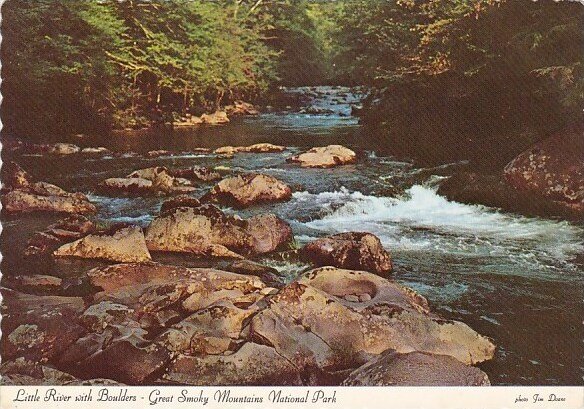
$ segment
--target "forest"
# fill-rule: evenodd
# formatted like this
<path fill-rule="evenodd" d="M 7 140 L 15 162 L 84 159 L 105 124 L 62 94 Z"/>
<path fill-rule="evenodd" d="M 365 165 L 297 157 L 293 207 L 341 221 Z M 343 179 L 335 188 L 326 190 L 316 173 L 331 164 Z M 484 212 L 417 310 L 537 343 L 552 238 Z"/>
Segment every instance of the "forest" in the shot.
<path fill-rule="evenodd" d="M 110 129 L 141 128 L 177 120 L 183 115 L 213 111 L 236 100 L 267 104 L 278 96 L 278 86 L 319 85 L 364 85 L 372 89 L 361 121 L 401 141 L 406 133 L 422 135 L 436 131 L 436 119 L 448 117 L 448 121 L 438 121 L 443 135 L 478 130 L 482 138 L 492 138 L 508 132 L 509 143 L 527 144 L 581 116 L 584 97 L 584 30 L 584 9 L 579 2 L 543 0 L 378 0 L 283 0 L 151 1 L 9 0 L 3 5 L 2 82 L 2 118 L 6 131 L 27 137 L 55 133 L 103 132 Z M 415 150 L 418 142 L 405 138 Z"/>

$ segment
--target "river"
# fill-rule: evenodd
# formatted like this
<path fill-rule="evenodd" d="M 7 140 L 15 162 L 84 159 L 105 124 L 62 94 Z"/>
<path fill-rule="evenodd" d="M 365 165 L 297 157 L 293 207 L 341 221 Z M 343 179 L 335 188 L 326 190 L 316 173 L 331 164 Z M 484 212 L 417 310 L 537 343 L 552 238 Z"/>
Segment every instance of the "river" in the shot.
<path fill-rule="evenodd" d="M 497 346 L 496 358 L 480 366 L 495 385 L 581 385 L 584 372 L 583 318 L 584 270 L 582 258 L 584 227 L 580 224 L 541 218 L 529 218 L 477 205 L 467 205 L 449 201 L 435 193 L 442 180 L 472 165 L 464 161 L 421 167 L 407 158 L 391 157 L 383 141 L 365 133 L 351 113 L 350 105 L 359 102 L 360 94 L 344 88 L 319 87 L 289 91 L 310 96 L 305 101 L 310 113 L 292 109 L 236 119 L 224 126 L 177 130 L 173 132 L 148 132 L 70 140 L 82 146 L 104 146 L 119 154 L 93 157 L 24 155 L 13 158 L 35 176 L 69 190 L 85 192 L 99 208 L 98 218 L 101 223 L 128 222 L 146 226 L 158 212 L 162 198 L 113 198 L 98 195 L 93 191 L 98 182 L 109 177 L 123 176 L 136 169 L 159 165 L 172 167 L 203 166 L 218 168 L 225 173 L 254 171 L 272 175 L 294 187 L 293 199 L 286 203 L 256 207 L 237 213 L 243 216 L 269 211 L 278 214 L 292 225 L 298 245 L 324 235 L 345 231 L 368 231 L 378 236 L 393 257 L 396 280 L 415 289 L 427 298 L 437 313 L 466 323 L 479 332 L 492 338 Z M 34 266 L 19 255 L 31 235 L 56 219 L 50 215 L 27 215 L 4 219 L 2 271 L 5 275 L 39 273 L 39 269 L 54 270 L 60 266 Z M 359 153 L 358 163 L 331 169 L 304 169 L 286 162 L 286 158 L 309 147 L 333 144 L 346 145 Z M 195 148 L 214 148 L 225 145 L 247 145 L 259 142 L 269 142 L 290 147 L 283 153 L 239 154 L 233 159 L 219 159 L 213 154 L 192 153 Z M 277 268 L 289 281 L 308 266 L 299 262 L 269 258 L 263 262 Z M 144 153 L 155 149 L 169 150 L 173 154 L 149 159 Z M 88 269 L 92 263 L 75 261 L 73 270 Z M 199 194 L 204 193 L 208 186 L 201 186 Z M 158 260 L 167 261 L 166 256 L 156 256 Z"/>

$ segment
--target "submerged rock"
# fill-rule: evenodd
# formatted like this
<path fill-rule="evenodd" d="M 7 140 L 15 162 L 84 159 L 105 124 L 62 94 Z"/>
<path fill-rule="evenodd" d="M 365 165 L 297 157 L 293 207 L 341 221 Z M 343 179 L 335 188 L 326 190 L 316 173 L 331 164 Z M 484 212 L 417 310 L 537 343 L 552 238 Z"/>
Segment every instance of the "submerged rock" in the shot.
<path fill-rule="evenodd" d="M 382 276 L 388 276 L 392 270 L 392 265 L 390 256 L 377 237 L 369 233 L 348 232 L 350 233 L 342 233 L 319 239 L 308 244 L 301 250 L 302 257 L 319 266 L 333 266 L 346 269 L 370 271 Z"/>
<path fill-rule="evenodd" d="M 342 385 L 347 386 L 490 386 L 488 376 L 478 368 L 466 365 L 447 355 L 437 355 L 421 352 L 412 352 L 403 354 L 387 351 L 378 358 L 367 363 L 350 374 L 348 378 L 343 381 Z"/>
<path fill-rule="evenodd" d="M 302 167 L 317 168 L 326 168 L 353 163 L 356 161 L 356 154 L 352 150 L 340 145 L 330 145 L 325 147 L 315 147 L 306 152 L 293 156 L 287 160 L 291 162 L 299 163 Z"/>
<path fill-rule="evenodd" d="M 584 213 L 584 123 L 580 123 L 543 141 L 536 144 L 526 151 L 520 154 L 505 167 L 504 174 L 507 182 L 521 192 L 532 193 L 568 210 L 581 217 Z"/>
<path fill-rule="evenodd" d="M 278 202 L 290 200 L 292 193 L 290 187 L 277 179 L 271 176 L 260 174 L 246 174 L 224 179 L 203 196 L 202 200 L 221 203 L 239 208 L 243 208 L 262 203 L 273 202 Z"/>
<path fill-rule="evenodd" d="M 141 228 L 137 226 L 132 226 L 123 225 L 115 226 L 107 231 L 91 234 L 83 238 L 59 247 L 53 254 L 58 257 L 71 256 L 83 258 L 102 259 L 121 262 L 136 262 L 147 261 L 151 259 Z"/>

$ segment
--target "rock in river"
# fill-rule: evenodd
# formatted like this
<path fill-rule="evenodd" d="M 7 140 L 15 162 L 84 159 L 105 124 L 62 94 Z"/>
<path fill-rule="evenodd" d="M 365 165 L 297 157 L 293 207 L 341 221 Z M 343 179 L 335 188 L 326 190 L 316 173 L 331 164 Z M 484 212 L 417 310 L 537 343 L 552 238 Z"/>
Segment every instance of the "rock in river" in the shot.
<path fill-rule="evenodd" d="M 382 276 L 388 276 L 392 270 L 392 265 L 390 256 L 377 237 L 369 233 L 347 232 L 349 233 L 342 233 L 319 239 L 308 244 L 301 250 L 301 256 L 319 266 L 333 266 L 346 269 L 370 271 Z"/>
<path fill-rule="evenodd" d="M 70 193 L 54 185 L 44 182 L 33 182 L 31 177 L 24 170 L 15 164 L 9 167 L 12 169 L 11 175 L 6 179 L 8 182 L 3 188 L 4 193 L 2 196 L 3 209 L 8 212 L 38 212 L 78 213 L 80 214 L 93 213 L 97 210 L 95 206 L 91 204 L 85 195 L 81 193 Z"/>
<path fill-rule="evenodd" d="M 44 231 L 35 233 L 28 241 L 24 254 L 28 256 L 40 256 L 49 255 L 60 246 L 73 240 L 77 240 L 92 232 L 95 228 L 94 223 L 83 215 L 74 214 L 50 226 Z"/>
<path fill-rule="evenodd" d="M 244 255 L 269 253 L 283 247 L 292 240 L 292 230 L 288 224 L 274 215 L 262 215 L 253 217 L 247 220 L 225 215 L 221 210 L 212 205 L 207 204 L 197 207 L 172 207 L 153 220 L 146 232 L 146 241 L 148 248 L 152 251 L 183 252 L 206 256 L 233 258 L 240 258 Z"/>
<path fill-rule="evenodd" d="M 260 153 L 277 152 L 281 152 L 285 150 L 285 147 L 268 143 L 260 143 L 247 146 L 226 146 L 218 148 L 214 151 L 215 154 L 222 155 L 232 155 L 236 153 Z"/>
<path fill-rule="evenodd" d="M 50 148 L 49 152 L 54 154 L 63 155 L 67 155 L 77 153 L 81 151 L 80 147 L 76 145 L 67 143 L 57 143 Z"/>
<path fill-rule="evenodd" d="M 278 353 L 288 359 L 312 377 L 314 383 L 338 381 L 348 370 L 356 368 L 389 349 L 402 353 L 418 351 L 451 356 L 465 364 L 474 364 L 492 358 L 495 347 L 488 339 L 461 322 L 444 320 L 430 313 L 425 299 L 409 289 L 370 273 L 326 267 L 310 271 L 283 289 L 271 299 L 269 307 L 263 310 L 252 319 L 250 331 L 252 338 L 274 347 Z"/>
<path fill-rule="evenodd" d="M 326 168 L 353 163 L 356 161 L 356 156 L 355 152 L 341 145 L 331 145 L 324 147 L 315 147 L 306 152 L 291 157 L 288 161 L 299 163 L 302 167 L 317 168 Z"/>
<path fill-rule="evenodd" d="M 151 259 L 141 228 L 137 226 L 120 225 L 122 226 L 115 226 L 107 231 L 91 234 L 73 242 L 64 245 L 58 248 L 53 254 L 58 257 L 69 256 L 84 258 L 102 259 L 120 262 L 136 262 L 147 261 Z"/>
<path fill-rule="evenodd" d="M 186 179 L 172 176 L 169 170 L 165 167 L 154 167 L 137 170 L 122 178 L 108 178 L 99 184 L 99 189 L 104 192 L 110 194 L 120 193 L 135 194 L 146 194 L 161 195 L 192 192 L 194 188 L 191 181 Z"/>
<path fill-rule="evenodd" d="M 521 192 L 533 193 L 572 212 L 582 218 L 584 211 L 584 123 L 579 123 L 535 145 L 512 160 L 504 169 L 505 177 L 509 184 Z"/>
<path fill-rule="evenodd" d="M 208 201 L 215 202 L 240 208 L 244 208 L 261 203 L 286 201 L 290 199 L 292 194 L 290 187 L 277 179 L 271 176 L 260 174 L 246 174 L 224 179 L 212 188 L 208 193 L 203 196 L 202 201 Z"/>

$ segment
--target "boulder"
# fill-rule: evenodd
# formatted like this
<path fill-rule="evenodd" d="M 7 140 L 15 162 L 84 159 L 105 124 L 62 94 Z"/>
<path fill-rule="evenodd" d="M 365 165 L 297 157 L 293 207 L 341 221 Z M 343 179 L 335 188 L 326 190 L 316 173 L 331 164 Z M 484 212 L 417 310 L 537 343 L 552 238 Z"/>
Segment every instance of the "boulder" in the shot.
<path fill-rule="evenodd" d="M 156 158 L 162 156 L 168 156 L 172 154 L 173 153 L 167 150 L 151 150 L 153 151 L 148 151 L 145 156 L 149 158 Z"/>
<path fill-rule="evenodd" d="M 113 227 L 107 231 L 91 234 L 73 242 L 64 245 L 55 250 L 54 255 L 58 257 L 70 256 L 83 258 L 102 259 L 120 262 L 138 262 L 147 261 L 151 259 L 141 228 L 137 226 L 122 225 Z"/>
<path fill-rule="evenodd" d="M 196 356 L 178 355 L 170 364 L 167 372 L 162 377 L 162 381 L 178 384 L 209 386 L 221 385 L 225 386 L 238 385 L 258 386 L 275 385 L 281 386 L 285 385 L 294 386 L 302 385 L 299 372 L 289 361 L 277 353 L 272 347 L 251 342 L 247 342 L 236 352 L 228 356 L 208 355 L 200 357 Z"/>
<path fill-rule="evenodd" d="M 319 266 L 334 266 L 340 268 L 355 270 L 362 270 L 372 272 L 382 276 L 388 276 L 392 270 L 392 265 L 390 256 L 377 237 L 369 233 L 350 232 L 346 233 L 342 233 L 319 239 L 308 244 L 301 250 L 301 256 L 305 259 Z"/>
<path fill-rule="evenodd" d="M 579 123 L 547 139 L 536 144 L 512 160 L 504 169 L 504 174 L 508 183 L 520 192 L 532 193 L 572 212 L 581 218 L 584 213 L 584 159 L 584 123 Z"/>
<path fill-rule="evenodd" d="M 84 378 L 94 378 L 98 377 L 107 378 L 130 385 L 139 385 L 156 378 L 160 372 L 164 370 L 170 359 L 170 354 L 166 349 L 155 344 L 140 345 L 141 336 L 131 338 L 131 328 L 125 325 L 115 327 L 116 331 L 112 330 L 112 334 L 92 334 L 81 339 L 64 353 L 59 362 L 60 366 L 66 368 L 77 376 Z"/>
<path fill-rule="evenodd" d="M 37 362 L 44 362 L 52 360 L 57 357 L 69 346 L 85 333 L 85 329 L 76 323 L 76 319 L 84 309 L 84 303 L 82 299 L 77 297 L 41 296 L 26 294 L 7 289 L 3 289 L 2 319 L 1 323 L 2 333 L 1 343 L 3 360 L 21 357 Z"/>
<path fill-rule="evenodd" d="M 190 168 L 182 169 L 172 169 L 168 172 L 174 177 L 187 179 L 192 181 L 203 182 L 211 182 L 219 180 L 222 178 L 220 174 L 206 167 L 195 166 Z"/>
<path fill-rule="evenodd" d="M 430 313 L 426 300 L 411 290 L 373 274 L 361 271 L 344 270 L 328 267 L 308 272 L 284 288 L 270 300 L 269 306 L 253 317 L 250 326 L 250 338 L 272 346 L 310 378 L 312 383 L 335 383 L 344 378 L 348 370 L 355 369 L 389 349 L 402 353 L 418 351 L 451 356 L 466 364 L 474 364 L 492 358 L 495 347 L 490 341 L 461 322 L 444 320 Z"/>
<path fill-rule="evenodd" d="M 488 376 L 478 368 L 466 365 L 447 355 L 437 355 L 421 352 L 412 352 L 403 354 L 387 351 L 375 359 L 367 363 L 350 374 L 343 382 L 342 386 L 490 386 Z"/>
<path fill-rule="evenodd" d="M 49 153 L 61 155 L 67 155 L 77 153 L 81 151 L 80 147 L 76 145 L 67 143 L 57 143 L 50 148 Z"/>
<path fill-rule="evenodd" d="M 103 192 L 111 192 L 111 193 L 120 191 L 125 192 L 131 194 L 136 194 L 149 193 L 153 191 L 153 183 L 149 179 L 137 178 L 109 178 L 100 183 L 99 190 Z"/>
<path fill-rule="evenodd" d="M 281 152 L 287 149 L 283 146 L 275 145 L 268 143 L 259 143 L 248 146 L 226 146 L 218 148 L 213 152 L 219 155 L 232 155 L 236 153 L 260 153 L 277 152 Z"/>
<path fill-rule="evenodd" d="M 246 220 L 226 215 L 219 209 L 212 205 L 207 204 L 196 207 L 196 202 L 189 200 L 184 200 L 176 203 L 170 202 L 160 216 L 154 219 L 146 231 L 146 245 L 152 251 L 179 252 L 196 254 L 200 256 L 206 256 L 230 258 L 241 258 L 245 255 L 269 253 L 282 248 L 293 239 L 291 228 L 286 222 L 271 214 L 256 216 Z"/>
<path fill-rule="evenodd" d="M 244 325 L 255 312 L 255 308 L 240 308 L 233 303 L 236 297 L 242 298 L 243 294 L 233 294 L 234 298 L 230 300 L 223 300 L 215 302 L 206 308 L 198 311 L 168 329 L 158 338 L 158 342 L 165 346 L 168 350 L 178 353 L 184 353 L 190 355 L 219 355 L 228 352 L 234 352 L 242 342 L 238 342 L 241 336 Z M 260 300 L 262 295 L 257 294 Z M 233 292 L 235 290 L 226 290 Z"/>
<path fill-rule="evenodd" d="M 452 201 L 469 204 L 479 204 L 504 210 L 532 216 L 546 216 L 555 215 L 569 218 L 575 214 L 569 210 L 533 192 L 518 190 L 506 182 L 503 175 L 485 175 L 472 172 L 458 172 L 442 182 L 439 187 L 437 193 Z"/>
<path fill-rule="evenodd" d="M 77 213 L 81 214 L 94 213 L 98 210 L 96 208 L 83 193 L 69 193 L 53 185 L 43 182 L 36 182 L 26 188 L 13 190 L 3 195 L 2 198 L 3 209 L 8 212 L 16 213 L 27 212 L 45 212 L 68 213 Z"/>
<path fill-rule="evenodd" d="M 270 253 L 284 248 L 292 242 L 293 238 L 293 233 L 289 224 L 273 214 L 260 214 L 247 219 L 247 226 L 246 231 L 253 239 L 253 254 L 261 254 Z"/>
<path fill-rule="evenodd" d="M 161 195 L 192 192 L 195 189 L 190 181 L 185 179 L 172 176 L 168 169 L 164 167 L 159 166 L 137 170 L 122 178 L 109 178 L 100 183 L 99 189 L 106 193 L 117 193 L 121 192 L 131 194 L 148 194 Z"/>
<path fill-rule="evenodd" d="M 192 313 L 206 308 L 213 304 L 222 300 L 230 300 L 237 305 L 242 305 L 243 300 L 238 297 L 246 298 L 251 294 L 260 292 L 266 286 L 256 277 L 248 276 L 212 269 L 189 268 L 151 263 L 128 263 L 96 268 L 87 273 L 90 283 L 101 290 L 94 298 L 96 302 L 106 301 L 127 306 L 135 311 L 137 315 L 161 311 L 175 305 L 180 305 L 187 311 Z"/>
<path fill-rule="evenodd" d="M 206 124 L 214 125 L 223 124 L 230 122 L 227 113 L 224 111 L 216 111 L 216 112 L 209 114 L 205 114 L 201 115 L 200 120 L 201 123 Z"/>
<path fill-rule="evenodd" d="M 325 147 L 315 147 L 306 152 L 291 157 L 288 161 L 298 163 L 303 167 L 316 168 L 326 168 L 353 163 L 356 161 L 356 154 L 351 150 L 340 145 L 330 145 Z"/>
<path fill-rule="evenodd" d="M 8 161 L 3 164 L 1 169 L 2 179 L 2 190 L 9 190 L 26 188 L 34 183 L 32 176 L 16 163 L 11 161 Z"/>
<path fill-rule="evenodd" d="M 6 277 L 5 279 L 7 282 L 14 281 L 14 284 L 20 289 L 25 290 L 30 292 L 45 291 L 49 291 L 61 288 L 62 283 L 62 279 L 58 277 L 47 275 L 22 275 L 12 278 Z"/>
<path fill-rule="evenodd" d="M 203 256 L 238 258 L 243 257 L 238 253 L 248 253 L 253 247 L 253 241 L 251 237 L 245 230 L 245 222 L 225 215 L 218 209 L 211 205 L 206 205 L 195 208 L 191 207 L 182 207 L 174 208 L 154 219 L 146 231 L 146 244 L 151 251 L 181 252 L 192 253 Z"/>
<path fill-rule="evenodd" d="M 28 256 L 40 256 L 51 255 L 57 248 L 66 243 L 79 239 L 92 232 L 95 228 L 94 223 L 82 215 L 74 214 L 48 227 L 45 231 L 35 233 L 28 242 L 24 254 Z"/>
<path fill-rule="evenodd" d="M 2 203 L 4 211 L 11 212 L 34 212 L 39 211 L 69 213 L 93 213 L 97 210 L 95 206 L 91 204 L 85 195 L 81 193 L 70 193 L 54 185 L 44 182 L 35 182 L 31 175 L 27 173 L 24 169 L 14 162 L 8 162 L 2 166 Z"/>
<path fill-rule="evenodd" d="M 251 206 L 255 204 L 273 202 L 278 202 L 290 200 L 292 193 L 289 186 L 275 178 L 271 176 L 260 174 L 246 174 L 224 179 L 216 185 L 206 194 L 202 198 L 203 201 L 210 201 L 233 206 L 237 208 L 243 208 Z"/>
<path fill-rule="evenodd" d="M 165 213 L 173 209 L 181 207 L 187 207 L 198 208 L 202 205 L 198 199 L 185 195 L 179 195 L 167 200 L 162 203 L 160 210 L 160 214 Z"/>

